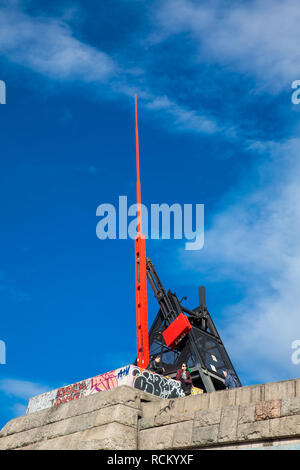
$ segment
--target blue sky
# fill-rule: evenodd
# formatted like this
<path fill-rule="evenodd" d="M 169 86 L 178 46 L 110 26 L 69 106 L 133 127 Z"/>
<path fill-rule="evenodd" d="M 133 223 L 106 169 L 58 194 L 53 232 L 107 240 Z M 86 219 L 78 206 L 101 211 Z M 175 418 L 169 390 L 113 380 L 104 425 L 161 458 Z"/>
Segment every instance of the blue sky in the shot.
<path fill-rule="evenodd" d="M 185 304 L 191 308 L 197 305 L 197 286 L 206 285 L 208 307 L 244 385 L 299 377 L 299 366 L 291 362 L 291 343 L 299 338 L 300 280 L 299 141 L 300 107 L 291 102 L 293 80 L 299 79 L 300 9 L 297 0 L 234 1 L 144 0 L 28 1 L 0 2 L 0 79 L 6 82 L 8 104 L 0 106 L 1 160 L 0 306 L 1 310 L 0 339 L 6 343 L 8 363 L 0 365 L 0 428 L 9 420 L 24 413 L 29 397 L 131 363 L 136 354 L 134 268 L 134 244 L 132 240 L 99 240 L 96 236 L 96 208 L 103 203 L 118 205 L 119 195 L 127 195 L 129 205 L 135 203 L 134 93 L 138 94 L 142 192 L 142 200 L 149 207 L 151 203 L 205 204 L 205 244 L 201 251 L 186 251 L 184 240 L 147 240 L 147 253 L 154 263 L 166 288 L 189 297 Z M 149 324 L 154 318 L 158 309 L 149 287 Z"/>

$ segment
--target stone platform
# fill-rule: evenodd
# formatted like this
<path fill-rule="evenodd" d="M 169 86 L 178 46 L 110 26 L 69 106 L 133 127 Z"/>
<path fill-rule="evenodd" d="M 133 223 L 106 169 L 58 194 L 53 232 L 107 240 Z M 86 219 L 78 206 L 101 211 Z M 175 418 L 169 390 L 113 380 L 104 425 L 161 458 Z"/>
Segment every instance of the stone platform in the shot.
<path fill-rule="evenodd" d="M 123 385 L 68 401 L 57 405 L 53 404 L 39 411 L 30 411 L 27 415 L 11 420 L 0 432 L 0 449 L 36 450 L 55 449 L 135 450 L 226 449 L 300 449 L 300 378 L 276 383 L 270 383 L 179 398 L 162 398 L 128 385 Z"/>
<path fill-rule="evenodd" d="M 67 402 L 75 400 L 125 385 L 138 389 L 162 398 L 177 398 L 185 396 L 181 386 L 180 382 L 151 372 L 133 365 L 128 365 L 121 368 L 63 387 L 45 393 L 31 398 L 28 403 L 27 414 L 55 406 L 59 406 Z M 194 388 L 193 394 L 201 393 L 201 390 Z"/>

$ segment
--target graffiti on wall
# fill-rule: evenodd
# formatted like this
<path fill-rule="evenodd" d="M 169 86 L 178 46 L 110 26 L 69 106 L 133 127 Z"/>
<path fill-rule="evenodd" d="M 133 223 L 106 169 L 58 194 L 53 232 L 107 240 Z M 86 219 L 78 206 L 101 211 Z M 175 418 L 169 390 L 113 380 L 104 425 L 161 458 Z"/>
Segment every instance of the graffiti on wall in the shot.
<path fill-rule="evenodd" d="M 34 397 L 30 398 L 26 412 L 26 414 L 27 414 L 45 409 L 51 407 L 55 405 L 57 392 L 58 391 L 57 389 L 46 393 L 38 395 Z"/>
<path fill-rule="evenodd" d="M 91 379 L 91 393 L 93 393 L 93 391 L 99 392 L 107 390 L 109 390 L 118 386 L 118 380 L 114 372 L 109 372 L 98 376 Z"/>
<path fill-rule="evenodd" d="M 54 406 L 59 406 L 65 403 L 97 393 L 110 390 L 117 387 L 124 385 L 130 386 L 162 398 L 175 398 L 185 396 L 179 381 L 173 380 L 151 372 L 133 365 L 129 365 L 121 368 L 66 386 L 60 388 L 31 398 L 28 404 L 27 413 L 30 413 Z"/>
<path fill-rule="evenodd" d="M 59 405 L 63 403 L 77 399 L 83 396 L 84 396 L 84 390 L 87 390 L 88 387 L 86 381 L 84 381 L 65 387 L 59 388 L 57 392 L 56 397 L 55 405 Z"/>
<path fill-rule="evenodd" d="M 135 368 L 132 373 L 135 379 L 134 380 L 133 386 L 148 393 L 153 394 L 162 398 L 173 398 L 184 397 L 185 395 L 180 382 L 172 379 L 167 378 L 158 374 L 152 373 L 146 370 L 142 370 L 138 368 Z"/>
<path fill-rule="evenodd" d="M 131 371 L 134 366 L 130 365 L 94 377 L 71 385 L 65 386 L 55 390 L 30 398 L 27 409 L 27 413 L 30 413 L 54 406 L 59 406 L 70 401 L 78 399 L 92 394 L 109 390 L 119 386 L 126 385 L 132 386 L 132 375 Z"/>
<path fill-rule="evenodd" d="M 100 375 L 92 378 L 91 381 L 90 393 L 106 391 L 121 385 L 129 384 L 123 380 L 124 383 L 121 383 L 124 378 L 128 377 L 130 369 L 130 364 L 129 366 L 106 373 Z"/>

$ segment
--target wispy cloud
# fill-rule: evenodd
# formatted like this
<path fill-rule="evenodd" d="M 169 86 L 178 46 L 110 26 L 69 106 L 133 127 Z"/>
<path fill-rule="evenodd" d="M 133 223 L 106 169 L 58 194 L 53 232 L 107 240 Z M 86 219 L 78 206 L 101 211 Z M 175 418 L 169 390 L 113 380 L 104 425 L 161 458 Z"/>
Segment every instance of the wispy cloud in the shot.
<path fill-rule="evenodd" d="M 258 93 L 258 87 L 267 85 L 265 92 L 281 89 L 297 77 L 298 50 L 296 46 L 299 42 L 298 11 L 294 0 L 289 0 L 283 4 L 276 0 L 267 0 L 263 3 L 256 1 L 242 5 L 236 3 L 225 8 L 220 1 L 205 2 L 200 5 L 190 0 L 165 0 L 147 8 L 144 14 L 143 21 L 146 32 L 132 31 L 136 51 L 133 58 L 128 53 L 128 43 L 120 44 L 113 54 L 83 40 L 67 14 L 58 17 L 28 14 L 22 7 L 22 2 L 14 2 L 9 6 L 0 7 L 0 53 L 11 63 L 20 65 L 48 79 L 67 84 L 82 83 L 89 86 L 94 99 L 101 100 L 117 97 L 126 98 L 137 93 L 146 109 L 170 130 L 177 132 L 191 132 L 210 135 L 217 134 L 230 141 L 243 137 L 240 119 L 231 120 L 240 115 L 235 112 L 237 98 L 230 86 L 225 89 L 218 70 L 221 65 L 228 74 L 239 72 L 245 78 L 254 77 L 257 81 L 254 93 Z M 222 93 L 232 93 L 230 109 L 226 108 L 226 115 L 222 115 L 223 102 Z M 167 64 L 164 60 L 163 43 L 170 38 L 174 39 L 170 47 L 176 51 L 167 54 Z M 285 40 L 277 32 L 282 28 Z M 244 101 L 241 92 L 237 99 Z M 71 14 L 76 17 L 76 6 Z"/>
<path fill-rule="evenodd" d="M 21 11 L 18 6 L 0 8 L 0 51 L 2 55 L 12 62 L 30 68 L 36 72 L 57 80 L 80 80 L 84 82 L 105 82 L 115 74 L 117 70 L 115 63 L 106 53 L 83 42 L 74 37 L 70 27 L 63 19 L 46 17 L 32 17 Z"/>
<path fill-rule="evenodd" d="M 185 252 L 181 257 L 181 262 L 190 276 L 201 272 L 202 279 L 236 283 L 240 292 L 242 300 L 223 309 L 223 333 L 233 357 L 237 358 L 240 368 L 247 372 L 247 378 L 264 381 L 281 379 L 300 375 L 299 371 L 291 360 L 291 342 L 299 338 L 300 272 L 300 209 L 299 205 L 300 193 L 299 181 L 300 175 L 300 139 L 292 139 L 284 143 L 267 145 L 269 159 L 251 173 L 251 185 L 246 179 L 228 193 L 222 202 L 221 206 L 210 222 L 205 234 L 205 248 L 197 253 Z"/>
<path fill-rule="evenodd" d="M 298 65 L 300 56 L 298 45 L 300 40 L 300 31 L 299 27 L 300 15 L 299 4 L 297 0 L 288 0 L 284 2 L 277 0 L 254 1 L 225 3 L 219 0 L 199 3 L 191 0 L 167 0 L 157 7 L 154 18 L 155 28 L 148 38 L 149 42 L 153 44 L 161 42 L 173 35 L 188 33 L 197 41 L 198 57 L 198 62 L 215 62 L 242 72 L 252 74 L 261 85 L 267 85 L 269 89 L 277 91 L 298 77 L 299 69 Z"/>
<path fill-rule="evenodd" d="M 2 379 L 0 382 L 0 391 L 4 392 L 6 395 L 15 397 L 19 399 L 26 400 L 34 396 L 38 395 L 47 391 L 49 391 L 49 387 L 33 382 L 14 379 Z"/>
<path fill-rule="evenodd" d="M 207 134 L 213 134 L 221 130 L 215 120 L 205 116 L 205 113 L 197 112 L 192 109 L 185 108 L 172 101 L 166 96 L 157 96 L 147 102 L 146 107 L 152 111 L 163 112 L 170 116 L 175 125 L 176 131 L 182 127 L 186 130 L 189 130 Z"/>
<path fill-rule="evenodd" d="M 186 104 L 179 104 L 176 99 L 159 95 L 153 88 L 142 58 L 138 71 L 135 65 L 128 66 L 124 57 L 124 50 L 119 50 L 114 58 L 105 52 L 84 42 L 76 37 L 76 33 L 69 26 L 67 17 L 56 18 L 44 16 L 31 16 L 23 11 L 18 3 L 10 7 L 0 7 L 0 53 L 9 61 L 27 68 L 49 79 L 69 84 L 73 82 L 79 82 L 94 86 L 92 92 L 95 99 L 107 99 L 115 96 L 130 97 L 137 93 L 145 106 L 151 113 L 159 113 L 159 117 L 170 129 L 182 131 L 190 131 L 211 134 L 217 132 L 219 128 L 216 119 L 206 113 L 204 109 L 194 109 Z M 105 86 L 105 94 L 100 90 Z"/>

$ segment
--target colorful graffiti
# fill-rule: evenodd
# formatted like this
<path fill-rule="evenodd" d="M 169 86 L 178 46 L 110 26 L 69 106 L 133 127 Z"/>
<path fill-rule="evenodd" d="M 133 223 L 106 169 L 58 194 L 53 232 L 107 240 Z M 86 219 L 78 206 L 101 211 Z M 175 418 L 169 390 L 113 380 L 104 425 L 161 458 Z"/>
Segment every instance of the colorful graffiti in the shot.
<path fill-rule="evenodd" d="M 106 373 L 102 374 L 91 379 L 91 389 L 90 393 L 106 391 L 121 385 L 121 381 L 128 376 L 130 369 L 130 364 L 129 366 Z M 127 380 L 125 384 L 124 382 L 122 385 L 127 384 Z"/>
<path fill-rule="evenodd" d="M 118 380 L 114 372 L 109 372 L 98 376 L 91 379 L 91 394 L 95 391 L 99 392 L 107 390 L 109 390 L 118 386 Z"/>
<path fill-rule="evenodd" d="M 120 379 L 123 377 L 124 377 L 128 376 L 130 369 L 131 366 L 129 364 L 128 366 L 122 369 L 120 369 L 117 375 L 117 378 Z"/>
<path fill-rule="evenodd" d="M 56 395 L 56 400 L 55 405 L 60 405 L 69 401 L 80 398 L 80 397 L 84 396 L 83 390 L 87 390 L 87 385 L 86 381 L 83 381 L 66 387 L 59 388 Z"/>
<path fill-rule="evenodd" d="M 167 378 L 158 374 L 155 374 L 146 370 L 142 370 L 138 368 L 135 368 L 132 373 L 135 378 L 133 385 L 134 387 L 162 398 L 176 398 L 185 396 L 184 392 L 179 381 Z"/>
<path fill-rule="evenodd" d="M 27 409 L 27 413 L 30 413 L 54 406 L 59 406 L 70 401 L 78 399 L 96 393 L 106 391 L 119 386 L 126 385 L 132 386 L 133 379 L 132 378 L 132 370 L 135 366 L 129 365 L 110 372 L 105 373 L 83 381 L 70 385 L 30 398 Z"/>
<path fill-rule="evenodd" d="M 26 413 L 30 413 L 54 406 L 58 406 L 71 401 L 97 393 L 100 393 L 124 385 L 130 386 L 136 388 L 163 398 L 175 398 L 185 396 L 179 381 L 173 380 L 137 367 L 133 365 L 129 365 L 73 384 L 30 398 Z"/>

